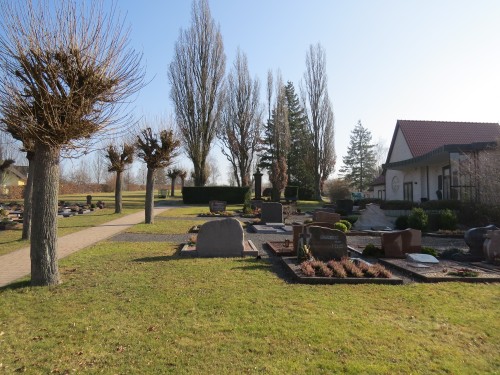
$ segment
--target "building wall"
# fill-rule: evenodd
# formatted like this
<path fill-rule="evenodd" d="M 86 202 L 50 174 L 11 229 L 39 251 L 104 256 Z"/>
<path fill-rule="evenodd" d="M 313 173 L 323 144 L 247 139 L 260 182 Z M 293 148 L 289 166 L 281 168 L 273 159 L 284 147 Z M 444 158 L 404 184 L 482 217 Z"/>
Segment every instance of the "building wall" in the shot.
<path fill-rule="evenodd" d="M 413 158 L 407 143 L 400 129 L 399 128 L 395 140 L 394 146 L 391 153 L 389 163 L 392 163 Z"/>

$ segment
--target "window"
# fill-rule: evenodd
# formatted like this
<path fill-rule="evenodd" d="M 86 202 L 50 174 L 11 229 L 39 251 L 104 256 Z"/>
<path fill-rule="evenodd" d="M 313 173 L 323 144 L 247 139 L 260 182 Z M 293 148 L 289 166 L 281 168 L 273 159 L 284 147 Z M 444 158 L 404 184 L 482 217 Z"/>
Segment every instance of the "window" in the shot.
<path fill-rule="evenodd" d="M 404 200 L 409 201 L 413 201 L 413 182 L 405 182 L 403 185 Z"/>

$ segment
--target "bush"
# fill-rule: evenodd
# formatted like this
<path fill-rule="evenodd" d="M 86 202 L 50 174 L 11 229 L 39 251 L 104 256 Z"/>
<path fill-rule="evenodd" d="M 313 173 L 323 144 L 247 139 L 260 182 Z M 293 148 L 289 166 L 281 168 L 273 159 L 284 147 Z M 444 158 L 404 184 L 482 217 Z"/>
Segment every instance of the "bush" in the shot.
<path fill-rule="evenodd" d="M 439 228 L 437 229 L 448 230 L 455 230 L 457 227 L 458 221 L 457 217 L 455 213 L 449 209 L 445 209 L 440 212 L 439 217 Z"/>
<path fill-rule="evenodd" d="M 182 190 L 184 204 L 208 204 L 212 200 L 216 200 L 225 201 L 229 204 L 241 204 L 245 202 L 245 198 L 247 195 L 250 188 L 248 187 L 236 187 L 214 186 L 208 187 L 184 187 Z"/>
<path fill-rule="evenodd" d="M 306 187 L 299 187 L 298 190 L 298 199 L 301 200 L 313 200 L 314 194 L 314 190 L 310 188 Z"/>
<path fill-rule="evenodd" d="M 408 216 L 404 215 L 397 217 L 396 221 L 395 222 L 395 229 L 402 230 L 406 229 L 409 227 L 408 220 Z"/>
<path fill-rule="evenodd" d="M 462 205 L 462 202 L 457 200 L 432 200 L 430 201 L 422 202 L 421 207 L 427 210 L 442 210 L 449 209 L 457 211 L 461 209 Z"/>
<path fill-rule="evenodd" d="M 284 196 L 286 200 L 289 200 L 294 201 L 298 200 L 298 187 L 296 186 L 286 186 L 284 192 Z"/>
<path fill-rule="evenodd" d="M 348 230 L 347 226 L 343 223 L 339 222 L 336 222 L 334 225 L 334 229 L 336 229 L 342 231 L 344 233 L 346 233 Z"/>
<path fill-rule="evenodd" d="M 428 221 L 428 217 L 424 210 L 421 208 L 413 208 L 409 216 L 408 217 L 408 226 L 411 228 L 419 230 L 424 231 L 427 229 Z"/>
<path fill-rule="evenodd" d="M 343 219 L 339 221 L 339 223 L 343 223 L 347 228 L 347 230 L 351 230 L 352 226 L 352 224 L 347 220 Z"/>
<path fill-rule="evenodd" d="M 431 255 L 437 258 L 438 254 L 437 250 L 431 247 L 422 247 L 421 249 L 421 253 Z"/>
<path fill-rule="evenodd" d="M 328 183 L 328 187 L 327 188 L 328 194 L 330 198 L 331 203 L 335 203 L 337 200 L 346 199 L 350 199 L 351 195 L 349 183 L 345 180 L 341 179 L 336 179 Z"/>
<path fill-rule="evenodd" d="M 384 256 L 384 251 L 380 248 L 371 243 L 370 243 L 366 245 L 362 253 L 363 256 L 372 257 L 380 257 Z"/>
<path fill-rule="evenodd" d="M 353 226 L 356 223 L 359 217 L 358 215 L 349 215 L 348 217 L 347 215 L 347 219 Z"/>
<path fill-rule="evenodd" d="M 376 198 L 363 198 L 365 199 L 360 199 L 358 202 L 359 208 L 362 209 L 366 208 L 366 205 L 369 204 L 376 204 L 380 205 L 384 202 L 382 199 Z"/>

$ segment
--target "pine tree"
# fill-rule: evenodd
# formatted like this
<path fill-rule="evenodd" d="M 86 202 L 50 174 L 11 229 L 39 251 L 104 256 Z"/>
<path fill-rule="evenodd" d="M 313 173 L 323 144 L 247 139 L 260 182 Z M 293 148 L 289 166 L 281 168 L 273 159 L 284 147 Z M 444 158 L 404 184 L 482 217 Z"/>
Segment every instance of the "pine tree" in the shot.
<path fill-rule="evenodd" d="M 311 150 L 312 136 L 308 127 L 308 120 L 304 110 L 300 103 L 292 82 L 289 81 L 285 87 L 285 94 L 288 110 L 288 119 L 290 131 L 290 151 L 287 158 L 288 168 L 288 175 L 289 185 L 297 186 L 314 190 L 313 157 Z"/>
<path fill-rule="evenodd" d="M 362 126 L 361 120 L 358 123 L 352 131 L 350 138 L 350 145 L 347 151 L 347 155 L 343 159 L 344 166 L 340 170 L 344 178 L 349 181 L 351 187 L 355 188 L 358 191 L 365 191 L 370 182 L 377 173 L 376 162 L 376 158 L 374 149 L 375 145 L 371 143 L 372 137 L 370 131 Z"/>

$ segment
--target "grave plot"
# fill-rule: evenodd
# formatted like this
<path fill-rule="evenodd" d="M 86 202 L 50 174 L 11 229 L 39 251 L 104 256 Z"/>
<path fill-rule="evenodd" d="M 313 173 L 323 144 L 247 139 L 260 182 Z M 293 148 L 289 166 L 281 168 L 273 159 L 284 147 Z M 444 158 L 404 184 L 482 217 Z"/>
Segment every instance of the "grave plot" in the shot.
<path fill-rule="evenodd" d="M 440 260 L 436 263 L 421 262 L 417 256 L 416 260 L 404 259 L 379 259 L 379 262 L 389 267 L 392 267 L 400 271 L 410 275 L 416 279 L 426 282 L 447 282 L 451 281 L 466 282 L 500 282 L 500 272 L 479 263 L 472 264 L 459 262 L 451 260 Z M 426 255 L 424 254 L 408 254 L 411 255 Z"/>
<path fill-rule="evenodd" d="M 272 241 L 266 242 L 266 244 L 273 253 L 278 256 L 289 256 L 296 255 L 296 253 L 293 247 L 293 242 L 288 239 L 283 240 L 285 241 Z"/>
<path fill-rule="evenodd" d="M 339 230 L 311 225 L 307 227 L 302 235 L 297 257 L 281 257 L 282 261 L 285 267 L 297 282 L 312 284 L 335 284 L 340 283 L 357 284 L 364 283 L 387 284 L 402 284 L 403 280 L 394 276 L 381 265 L 371 264 L 359 258 L 349 258 L 350 250 L 347 245 L 346 235 Z"/>

